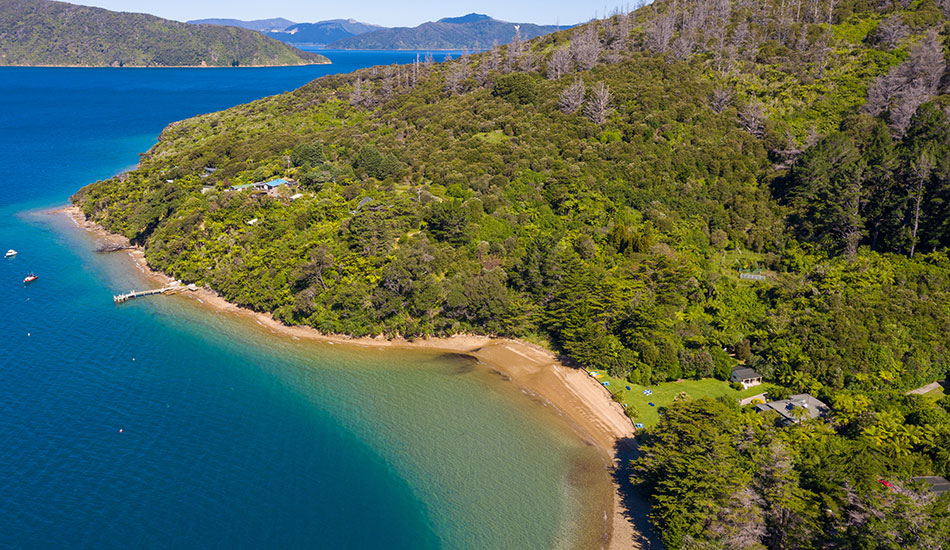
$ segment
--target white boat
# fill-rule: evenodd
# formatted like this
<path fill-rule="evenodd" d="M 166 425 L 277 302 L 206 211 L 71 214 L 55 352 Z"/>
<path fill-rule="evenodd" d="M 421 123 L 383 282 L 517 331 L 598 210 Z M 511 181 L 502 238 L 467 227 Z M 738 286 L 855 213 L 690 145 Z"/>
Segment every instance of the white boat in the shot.
<path fill-rule="evenodd" d="M 5 258 L 11 258 L 16 256 L 17 255 L 17 251 L 11 249 L 7 251 L 5 255 Z"/>

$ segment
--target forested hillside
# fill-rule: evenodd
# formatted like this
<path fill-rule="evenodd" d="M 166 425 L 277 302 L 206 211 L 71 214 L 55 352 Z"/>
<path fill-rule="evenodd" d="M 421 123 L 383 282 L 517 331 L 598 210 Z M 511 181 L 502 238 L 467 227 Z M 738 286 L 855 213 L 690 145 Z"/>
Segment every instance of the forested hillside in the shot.
<path fill-rule="evenodd" d="M 472 13 L 462 17 L 446 18 L 433 22 L 427 22 L 415 27 L 384 28 L 339 39 L 331 43 L 328 47 L 338 49 L 426 50 L 468 50 L 485 49 L 496 43 L 505 44 L 513 40 L 517 32 L 525 39 L 539 36 L 556 31 L 556 26 L 537 25 L 528 23 L 513 23 L 497 20 L 485 15 Z"/>
<path fill-rule="evenodd" d="M 655 523 L 671 548 L 942 548 L 950 531 L 946 500 L 938 502 L 910 477 L 950 474 L 950 402 L 903 394 L 909 389 L 947 376 L 950 339 L 950 128 L 946 52 L 948 3 L 931 0 L 880 2 L 833 0 L 667 0 L 602 21 L 446 62 L 383 67 L 319 79 L 293 92 L 170 125 L 135 171 L 86 187 L 73 198 L 89 218 L 144 245 L 149 264 L 189 282 L 209 285 L 236 303 L 327 332 L 419 336 L 474 332 L 545 340 L 576 363 L 645 385 L 683 378 L 726 377 L 737 363 L 755 368 L 782 393 L 809 392 L 832 406 L 829 419 L 780 428 L 768 417 L 730 404 L 683 398 L 646 437 L 636 479 L 653 497 Z M 300 188 L 267 195 L 228 190 L 232 186 L 276 177 L 296 179 Z"/>
<path fill-rule="evenodd" d="M 253 30 L 264 33 L 274 30 L 282 30 L 298 23 L 282 18 L 276 18 L 252 20 L 248 21 L 244 20 L 224 18 L 210 18 L 206 19 L 189 20 L 185 22 L 189 24 L 200 25 L 216 25 L 233 26 Z"/>
<path fill-rule="evenodd" d="M 268 36 L 287 43 L 300 45 L 309 44 L 325 45 L 336 41 L 382 29 L 380 26 L 364 23 L 350 19 L 346 20 L 338 19 L 308 23 L 302 23 L 294 24 L 280 30 L 272 30 L 264 33 Z"/>
<path fill-rule="evenodd" d="M 189 25 L 144 14 L 123 13 L 47 0 L 4 0 L 0 5 L 0 65 L 140 66 L 145 67 L 180 66 L 203 66 L 291 65 L 330 62 L 324 56 L 302 51 L 253 31 L 234 27 Z"/>

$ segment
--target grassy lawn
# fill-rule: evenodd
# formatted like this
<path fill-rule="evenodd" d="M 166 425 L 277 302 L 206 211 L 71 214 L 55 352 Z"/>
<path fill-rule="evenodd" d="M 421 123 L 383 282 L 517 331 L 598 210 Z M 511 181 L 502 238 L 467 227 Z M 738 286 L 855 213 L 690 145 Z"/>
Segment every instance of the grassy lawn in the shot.
<path fill-rule="evenodd" d="M 504 143 L 510 141 L 510 138 L 504 134 L 501 130 L 495 130 L 491 132 L 482 132 L 474 134 L 472 136 L 481 139 L 488 143 L 493 144 L 497 144 Z"/>
<path fill-rule="evenodd" d="M 670 382 L 648 387 L 630 383 L 624 380 L 604 375 L 596 379 L 601 382 L 609 382 L 607 388 L 613 393 L 622 392 L 622 401 L 628 408 L 632 407 L 638 414 L 634 421 L 642 424 L 646 427 L 651 427 L 659 421 L 658 409 L 671 404 L 676 396 L 681 392 L 686 392 L 692 399 L 707 398 L 715 398 L 723 396 L 729 397 L 737 400 L 767 392 L 771 386 L 767 383 L 742 391 L 737 391 L 731 388 L 728 383 L 714 379 L 688 380 L 677 382 Z M 648 396 L 642 392 L 647 389 L 651 390 L 652 394 Z"/>

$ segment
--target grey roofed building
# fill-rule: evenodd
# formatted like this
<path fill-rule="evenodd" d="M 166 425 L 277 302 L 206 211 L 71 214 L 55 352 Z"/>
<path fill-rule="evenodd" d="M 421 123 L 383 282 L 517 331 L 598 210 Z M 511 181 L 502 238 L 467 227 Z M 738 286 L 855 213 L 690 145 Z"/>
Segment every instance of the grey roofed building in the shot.
<path fill-rule="evenodd" d="M 911 478 L 912 481 L 921 481 L 929 485 L 930 490 L 938 497 L 950 491 L 950 482 L 945 478 L 938 476 L 923 476 Z"/>
<path fill-rule="evenodd" d="M 229 190 L 236 191 L 240 191 L 249 189 L 256 191 L 269 191 L 283 185 L 289 185 L 289 181 L 282 179 L 276 179 L 265 182 L 260 182 L 238 185 L 231 186 Z"/>
<path fill-rule="evenodd" d="M 762 375 L 758 373 L 753 369 L 746 367 L 735 367 L 732 371 L 730 381 L 739 383 L 746 389 L 761 384 L 763 380 Z"/>
<path fill-rule="evenodd" d="M 829 407 L 825 404 L 812 396 L 808 394 L 796 394 L 787 399 L 756 405 L 757 410 L 761 412 L 773 410 L 781 416 L 785 424 L 798 423 L 800 418 L 818 418 L 827 414 Z M 799 413 L 795 412 L 795 409 L 802 409 L 806 412 L 799 418 Z"/>

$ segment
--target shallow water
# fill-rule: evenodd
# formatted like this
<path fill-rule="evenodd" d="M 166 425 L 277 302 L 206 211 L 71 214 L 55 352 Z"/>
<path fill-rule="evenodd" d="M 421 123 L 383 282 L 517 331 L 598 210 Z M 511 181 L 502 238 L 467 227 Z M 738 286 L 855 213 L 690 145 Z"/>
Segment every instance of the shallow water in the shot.
<path fill-rule="evenodd" d="M 21 548 L 248 548 L 271 547 L 360 548 L 555 548 L 572 546 L 583 529 L 583 491 L 571 485 L 572 472 L 598 467 L 597 455 L 551 423 L 544 409 L 466 358 L 429 352 L 354 348 L 292 341 L 236 316 L 211 312 L 190 299 L 160 297 L 114 306 L 111 295 L 146 283 L 123 254 L 97 255 L 90 237 L 74 228 L 68 218 L 36 212 L 62 203 L 79 187 L 133 165 L 167 122 L 294 88 L 326 72 L 415 58 L 414 53 L 347 52 L 336 65 L 261 69 L 0 69 L 0 161 L 8 180 L 0 199 L 0 248 L 20 250 L 16 259 L 0 261 L 0 328 L 7 337 L 0 351 L 0 468 L 1 547 Z M 31 270 L 40 278 L 27 286 L 20 281 Z"/>

